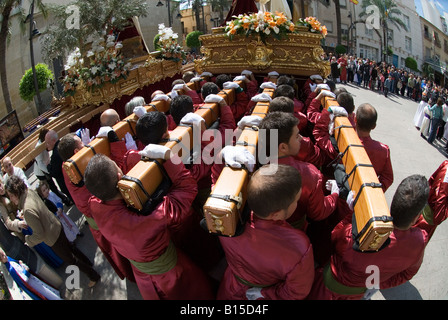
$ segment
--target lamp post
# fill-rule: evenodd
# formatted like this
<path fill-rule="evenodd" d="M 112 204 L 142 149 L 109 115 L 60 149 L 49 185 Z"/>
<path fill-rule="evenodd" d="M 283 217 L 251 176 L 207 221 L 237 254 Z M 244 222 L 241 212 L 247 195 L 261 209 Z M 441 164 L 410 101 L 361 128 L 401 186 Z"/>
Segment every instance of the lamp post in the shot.
<path fill-rule="evenodd" d="M 25 21 L 26 23 L 29 19 L 29 30 L 30 36 L 29 40 L 30 42 L 30 46 L 31 68 L 32 66 L 34 85 L 37 97 L 37 109 L 39 116 L 42 112 L 42 101 L 39 90 L 36 70 L 35 67 L 34 55 L 33 44 L 33 38 L 36 36 L 40 35 L 40 34 L 36 27 L 36 24 L 33 18 L 34 14 L 34 0 L 31 2 L 30 13 L 27 17 Z"/>
<path fill-rule="evenodd" d="M 166 5 L 168 9 L 168 22 L 170 28 L 172 26 L 172 22 L 170 8 L 170 0 L 166 0 Z M 163 3 L 159 0 L 157 4 L 155 5 L 158 7 L 164 6 L 163 5 Z"/>

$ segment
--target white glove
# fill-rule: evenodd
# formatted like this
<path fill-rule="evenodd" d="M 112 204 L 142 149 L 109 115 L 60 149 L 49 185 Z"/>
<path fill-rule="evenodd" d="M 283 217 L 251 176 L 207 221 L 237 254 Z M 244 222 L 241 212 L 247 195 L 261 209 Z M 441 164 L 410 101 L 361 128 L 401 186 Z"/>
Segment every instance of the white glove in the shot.
<path fill-rule="evenodd" d="M 339 196 L 339 188 L 337 184 L 336 180 L 328 180 L 326 183 L 326 189 L 330 191 L 333 195 L 333 193 L 337 193 Z"/>
<path fill-rule="evenodd" d="M 313 93 L 316 89 L 317 87 L 317 84 L 311 84 L 310 82 L 309 87 L 310 85 L 310 89 Z"/>
<path fill-rule="evenodd" d="M 255 157 L 245 148 L 241 146 L 230 146 L 230 145 L 223 148 L 221 152 L 224 160 L 226 164 L 233 168 L 242 168 L 242 164 L 251 172 L 253 171 L 255 164 Z"/>
<path fill-rule="evenodd" d="M 323 84 L 324 83 L 320 84 L 317 84 L 317 88 L 324 89 L 328 90 L 329 91 L 331 90 L 329 86 L 327 84 Z"/>
<path fill-rule="evenodd" d="M 243 129 L 246 127 L 259 126 L 259 125 L 262 120 L 262 119 L 260 116 L 252 115 L 248 116 L 244 116 L 238 123 L 238 128 Z"/>
<path fill-rule="evenodd" d="M 169 95 L 171 99 L 173 99 L 178 96 L 178 94 L 176 90 L 172 90 Z"/>
<path fill-rule="evenodd" d="M 211 77 L 214 75 L 210 72 L 204 72 L 199 76 L 201 77 L 205 77 L 206 76 Z"/>
<path fill-rule="evenodd" d="M 169 99 L 168 95 L 162 94 L 158 94 L 151 100 L 154 101 L 167 101 Z"/>
<path fill-rule="evenodd" d="M 201 81 L 203 80 L 199 77 L 192 77 L 194 78 L 190 79 L 190 82 L 196 82 Z"/>
<path fill-rule="evenodd" d="M 100 127 L 100 128 L 97 135 L 95 136 L 98 137 L 108 137 L 108 133 L 113 130 L 113 128 L 109 126 L 102 126 L 104 127 Z"/>
<path fill-rule="evenodd" d="M 246 77 L 247 76 L 241 75 L 240 76 L 236 76 L 233 80 L 234 81 L 244 81 Z"/>
<path fill-rule="evenodd" d="M 326 97 L 336 98 L 336 96 L 333 92 L 326 90 L 322 90 L 320 93 L 321 96 Z"/>
<path fill-rule="evenodd" d="M 136 144 L 135 141 L 130 133 L 126 133 L 125 136 L 125 143 L 127 150 L 136 150 L 138 149 Z"/>
<path fill-rule="evenodd" d="M 262 93 L 258 94 L 252 97 L 251 100 L 252 101 L 258 102 L 263 101 L 270 101 L 268 102 L 272 101 L 272 98 L 266 93 Z"/>
<path fill-rule="evenodd" d="M 323 81 L 323 78 L 319 75 L 311 75 L 310 78 L 312 80 L 319 80 Z"/>
<path fill-rule="evenodd" d="M 206 103 L 219 103 L 224 100 L 224 98 L 216 94 L 211 94 L 207 96 L 204 101 Z"/>
<path fill-rule="evenodd" d="M 350 191 L 347 196 L 346 203 L 347 201 L 347 204 L 351 211 L 355 210 L 354 209 L 354 195 L 353 191 Z"/>
<path fill-rule="evenodd" d="M 223 84 L 223 89 L 235 89 L 239 88 L 239 85 L 236 83 L 232 81 L 228 81 L 224 83 Z"/>
<path fill-rule="evenodd" d="M 243 70 L 241 73 L 241 75 L 249 75 L 249 77 L 252 73 L 252 71 L 248 70 Z"/>
<path fill-rule="evenodd" d="M 91 142 L 90 133 L 89 129 L 87 128 L 81 130 L 81 139 L 83 144 L 86 145 L 90 143 Z"/>
<path fill-rule="evenodd" d="M 142 106 L 138 106 L 133 109 L 133 113 L 139 118 L 143 116 L 145 113 L 146 115 L 146 109 Z"/>
<path fill-rule="evenodd" d="M 263 82 L 260 86 L 261 89 L 269 88 L 271 89 L 275 89 L 277 88 L 276 84 L 272 83 L 274 82 L 267 81 L 269 82 Z"/>
<path fill-rule="evenodd" d="M 279 76 L 279 73 L 275 71 L 272 71 L 268 73 L 268 76 Z"/>
<path fill-rule="evenodd" d="M 172 88 L 172 92 L 174 90 L 183 90 L 185 86 L 185 84 L 177 84 Z"/>
<path fill-rule="evenodd" d="M 343 107 L 337 106 L 332 106 L 327 110 L 335 116 L 343 116 L 348 117 L 348 113 L 347 112 Z"/>
<path fill-rule="evenodd" d="M 261 293 L 262 288 L 256 287 L 252 287 L 246 291 L 246 296 L 248 300 L 256 300 L 260 298 L 264 298 L 264 297 Z"/>
<path fill-rule="evenodd" d="M 170 150 L 171 149 L 167 147 L 162 145 L 154 144 L 148 144 L 143 150 L 138 153 L 142 156 L 143 156 L 147 157 L 151 159 L 165 159 L 166 155 Z"/>
<path fill-rule="evenodd" d="M 205 119 L 198 115 L 194 113 L 190 112 L 191 113 L 187 113 L 181 120 L 180 123 L 182 124 L 186 124 L 201 125 L 201 122 L 205 122 Z"/>

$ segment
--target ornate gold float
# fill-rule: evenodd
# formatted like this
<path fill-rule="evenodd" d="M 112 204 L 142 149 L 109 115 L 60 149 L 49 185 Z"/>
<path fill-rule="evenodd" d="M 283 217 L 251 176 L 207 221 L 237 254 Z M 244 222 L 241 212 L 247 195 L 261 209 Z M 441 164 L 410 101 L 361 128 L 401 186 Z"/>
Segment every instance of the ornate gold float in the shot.
<path fill-rule="evenodd" d="M 132 95 L 135 91 L 144 87 L 162 80 L 166 78 L 170 78 L 181 72 L 182 65 L 181 61 L 177 62 L 169 60 L 154 59 L 159 53 L 155 52 L 145 56 L 141 57 L 137 60 L 133 59 L 132 62 L 133 65 L 126 79 L 122 79 L 115 83 L 106 83 L 100 88 L 95 89 L 92 93 L 82 84 L 76 89 L 76 93 L 70 97 L 72 106 L 80 107 L 86 105 L 93 105 L 98 106 L 105 103 L 111 104 L 115 100 L 127 95 Z"/>
<path fill-rule="evenodd" d="M 200 73 L 207 71 L 214 74 L 227 73 L 240 73 L 243 69 L 248 69 L 255 73 L 266 74 L 272 71 L 276 71 L 282 74 L 287 74 L 301 76 L 309 76 L 313 74 L 319 74 L 325 78 L 330 74 L 330 65 L 328 61 L 323 60 L 324 52 L 321 45 L 322 34 L 318 33 L 309 32 L 307 27 L 297 27 L 298 32 L 289 34 L 284 39 L 278 40 L 273 37 L 269 37 L 263 42 L 260 36 L 255 35 L 246 37 L 241 35 L 235 35 L 231 41 L 224 31 L 224 28 L 214 28 L 212 34 L 201 35 L 200 40 L 202 44 L 201 51 L 203 58 L 195 61 L 196 71 Z"/>

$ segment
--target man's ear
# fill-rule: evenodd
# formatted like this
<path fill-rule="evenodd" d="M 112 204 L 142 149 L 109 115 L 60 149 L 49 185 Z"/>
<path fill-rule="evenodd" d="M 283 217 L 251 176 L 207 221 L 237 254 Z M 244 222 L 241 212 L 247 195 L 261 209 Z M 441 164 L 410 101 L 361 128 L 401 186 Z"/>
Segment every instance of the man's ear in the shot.
<path fill-rule="evenodd" d="M 278 145 L 278 153 L 281 154 L 279 153 L 287 154 L 289 150 L 288 144 L 287 144 L 283 142 Z"/>

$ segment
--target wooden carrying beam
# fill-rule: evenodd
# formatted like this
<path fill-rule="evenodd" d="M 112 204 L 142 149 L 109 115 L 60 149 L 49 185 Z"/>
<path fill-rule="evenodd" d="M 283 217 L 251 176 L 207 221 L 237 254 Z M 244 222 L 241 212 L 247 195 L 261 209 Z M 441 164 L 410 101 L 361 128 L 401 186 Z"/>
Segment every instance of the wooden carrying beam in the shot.
<path fill-rule="evenodd" d="M 104 137 L 94 139 L 87 145 L 75 154 L 69 159 L 63 163 L 63 168 L 69 178 L 75 185 L 82 181 L 85 170 L 89 161 L 95 154 L 100 153 L 110 157 L 110 147 L 108 139 Z M 113 126 L 113 128 L 119 139 L 123 139 L 128 132 L 135 136 L 135 129 L 138 118 L 133 114 L 130 115 Z M 169 104 L 165 101 L 155 101 L 144 107 L 147 112 L 158 111 L 165 112 L 169 110 Z"/>
<path fill-rule="evenodd" d="M 204 211 L 204 215 L 209 232 L 212 233 L 227 236 L 234 236 L 236 232 L 247 197 L 247 186 L 250 176 L 247 170 L 243 169 L 236 169 L 226 166 L 222 171 L 206 202 L 203 207 Z M 256 153 L 258 142 L 258 128 L 253 128 L 245 127 L 242 132 L 236 143 L 238 145 L 245 147 L 256 159 Z M 252 115 L 256 115 L 264 118 L 268 112 L 269 106 L 269 102 L 258 102 L 252 112 Z M 263 93 L 268 93 L 272 98 L 274 90 L 270 89 L 264 89 Z"/>
<path fill-rule="evenodd" d="M 139 211 L 143 209 L 150 196 L 154 193 L 163 181 L 163 175 L 160 166 L 164 162 L 160 158 L 155 161 L 151 159 L 141 159 L 118 183 L 118 187 L 127 205 Z M 189 154 L 193 147 L 193 129 L 189 126 L 179 126 L 170 132 L 170 139 L 162 144 L 166 146 L 177 153 L 181 159 L 185 159 Z M 207 127 L 211 126 L 218 118 L 219 114 L 219 105 L 216 103 L 205 103 L 194 112 L 204 118 Z M 222 96 L 226 100 L 229 105 L 233 103 L 235 96 L 234 89 L 229 90 L 222 90 L 218 95 Z M 185 141 L 189 141 L 189 145 L 185 145 Z M 188 149 L 188 154 L 182 153 Z"/>
<path fill-rule="evenodd" d="M 348 177 L 347 181 L 354 196 L 355 201 L 354 206 L 354 210 L 353 229 L 356 235 L 354 239 L 358 241 L 360 251 L 375 251 L 379 250 L 388 238 L 393 229 L 393 225 L 386 199 L 377 175 L 366 152 L 364 147 L 355 130 L 347 117 L 335 117 L 334 122 L 334 134 L 344 167 Z M 338 105 L 334 99 L 329 98 L 325 98 L 325 108 Z"/>

